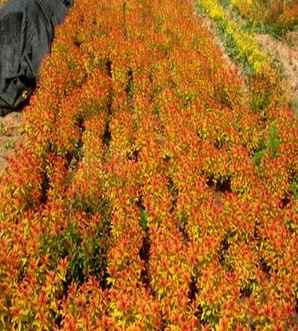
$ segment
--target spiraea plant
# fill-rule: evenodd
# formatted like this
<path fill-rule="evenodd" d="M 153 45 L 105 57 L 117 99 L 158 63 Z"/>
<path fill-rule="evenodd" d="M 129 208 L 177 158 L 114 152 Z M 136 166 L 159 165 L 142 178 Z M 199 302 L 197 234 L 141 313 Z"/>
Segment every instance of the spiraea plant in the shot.
<path fill-rule="evenodd" d="M 194 13 L 192 1 L 172 0 L 81 0 L 76 2 L 65 22 L 58 30 L 51 54 L 43 63 L 38 88 L 25 112 L 24 137 L 0 184 L 0 329 L 7 330 L 275 330 L 297 330 L 298 306 L 298 261 L 297 257 L 298 229 L 297 197 L 298 169 L 298 123 L 292 111 L 278 102 L 266 104 L 265 115 L 255 111 L 248 103 L 241 77 L 225 60 L 212 35 Z"/>

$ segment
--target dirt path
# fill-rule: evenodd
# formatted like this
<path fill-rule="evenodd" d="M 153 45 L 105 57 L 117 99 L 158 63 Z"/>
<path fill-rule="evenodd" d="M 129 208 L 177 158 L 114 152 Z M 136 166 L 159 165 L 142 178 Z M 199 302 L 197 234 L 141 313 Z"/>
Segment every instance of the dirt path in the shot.
<path fill-rule="evenodd" d="M 285 39 L 280 41 L 275 39 L 267 34 L 261 34 L 257 35 L 257 40 L 265 49 L 269 51 L 273 57 L 278 59 L 282 65 L 283 72 L 288 82 L 289 89 L 288 93 L 289 95 L 289 99 L 292 100 L 291 104 L 295 111 L 298 116 L 298 32 L 291 32 L 287 34 Z"/>

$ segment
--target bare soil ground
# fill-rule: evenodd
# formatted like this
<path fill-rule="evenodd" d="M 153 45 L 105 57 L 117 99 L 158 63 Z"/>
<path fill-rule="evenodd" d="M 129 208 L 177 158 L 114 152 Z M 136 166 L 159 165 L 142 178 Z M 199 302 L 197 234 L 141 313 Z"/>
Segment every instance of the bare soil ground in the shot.
<path fill-rule="evenodd" d="M 292 106 L 295 110 L 295 111 L 298 116 L 298 32 L 289 32 L 283 40 L 277 40 L 267 34 L 261 34 L 257 35 L 257 39 L 259 43 L 275 57 L 282 65 L 282 69 L 286 79 L 287 79 L 289 89 L 288 93 Z"/>

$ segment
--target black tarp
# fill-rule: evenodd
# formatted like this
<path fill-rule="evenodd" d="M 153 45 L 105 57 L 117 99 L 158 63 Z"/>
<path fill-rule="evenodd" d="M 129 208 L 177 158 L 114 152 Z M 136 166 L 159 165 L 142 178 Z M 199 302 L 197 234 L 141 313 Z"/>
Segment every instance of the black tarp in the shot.
<path fill-rule="evenodd" d="M 0 8 L 0 115 L 4 115 L 9 112 L 21 106 L 31 93 L 35 86 L 39 67 L 43 58 L 50 50 L 51 43 L 54 36 L 54 27 L 62 22 L 73 0 L 8 0 L 8 2 Z"/>

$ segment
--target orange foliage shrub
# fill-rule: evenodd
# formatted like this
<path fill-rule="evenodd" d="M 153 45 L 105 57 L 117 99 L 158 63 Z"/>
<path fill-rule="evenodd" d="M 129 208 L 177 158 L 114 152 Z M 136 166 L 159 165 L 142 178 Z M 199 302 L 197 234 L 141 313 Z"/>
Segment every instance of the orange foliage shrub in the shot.
<path fill-rule="evenodd" d="M 241 330 L 257 329 L 295 330 L 297 326 L 298 302 L 297 261 L 298 225 L 297 201 L 298 189 L 298 123 L 292 112 L 277 101 L 267 105 L 262 114 L 247 107 L 239 74 L 230 69 L 200 19 L 194 15 L 191 1 L 171 0 L 160 1 L 154 0 L 81 0 L 76 2 L 65 22 L 58 30 L 52 53 L 44 62 L 38 88 L 25 112 L 24 140 L 0 184 L 0 328 L 7 330 Z"/>

